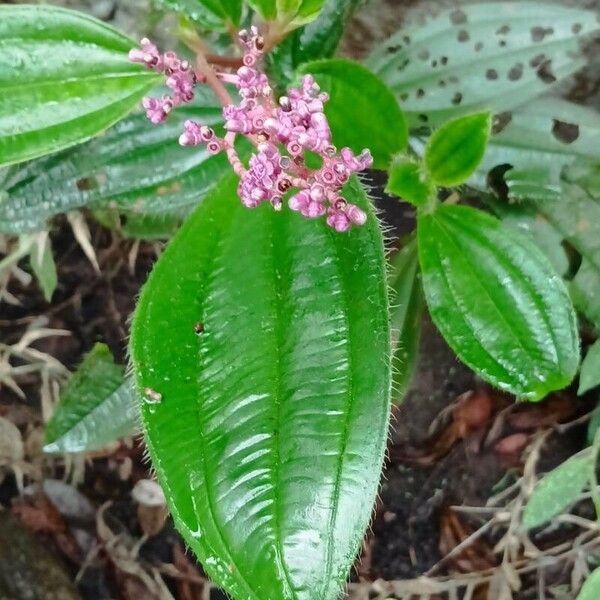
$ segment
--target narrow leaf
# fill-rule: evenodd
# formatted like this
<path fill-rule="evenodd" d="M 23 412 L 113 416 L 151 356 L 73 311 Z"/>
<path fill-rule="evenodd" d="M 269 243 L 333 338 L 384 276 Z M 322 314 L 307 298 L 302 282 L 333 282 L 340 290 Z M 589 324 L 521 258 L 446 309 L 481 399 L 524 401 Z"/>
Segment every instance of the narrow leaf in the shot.
<path fill-rule="evenodd" d="M 135 431 L 139 421 L 139 413 L 132 384 L 129 380 L 124 380 L 123 369 L 114 363 L 112 355 L 106 345 L 98 343 L 85 357 L 81 365 L 68 382 L 61 394 L 60 402 L 46 429 L 46 444 L 43 451 L 48 453 L 65 452 L 70 453 L 91 451 L 105 447 L 112 442 Z"/>
<path fill-rule="evenodd" d="M 597 340 L 589 349 L 581 365 L 581 369 L 579 381 L 578 395 L 581 395 L 594 388 L 600 385 L 600 340 Z"/>
<path fill-rule="evenodd" d="M 408 133 L 404 116 L 396 100 L 380 79 L 364 67 L 353 61 L 342 59 L 326 59 L 305 64 L 300 67 L 300 72 L 314 75 L 316 82 L 331 96 L 324 108 L 330 124 L 335 142 L 339 147 L 348 146 L 355 152 L 359 152 L 366 148 L 370 149 L 374 159 L 374 168 L 384 169 L 388 167 L 393 155 L 403 151 L 407 147 Z"/>
<path fill-rule="evenodd" d="M 418 255 L 416 241 L 413 240 L 400 250 L 391 263 L 390 288 L 390 305 L 393 342 L 394 351 L 392 361 L 393 385 L 393 391 L 392 395 L 394 404 L 400 404 L 408 389 L 417 362 L 421 329 L 421 323 L 424 301 L 419 275 Z"/>
<path fill-rule="evenodd" d="M 408 157 L 401 156 L 394 159 L 388 173 L 388 182 L 385 191 L 389 194 L 393 194 L 410 203 L 418 207 L 424 206 L 429 198 L 435 195 L 436 190 L 429 180 L 426 173 L 424 173 L 420 164 Z"/>
<path fill-rule="evenodd" d="M 4 190 L 6 197 L 0 204 L 0 232 L 13 233 L 43 229 L 48 218 L 83 206 L 102 207 L 109 205 L 125 212 L 168 220 L 186 215 L 219 180 L 229 167 L 225 155 L 210 156 L 203 147 L 183 148 L 177 142 L 184 119 L 193 118 L 210 125 L 218 124 L 221 118 L 219 108 L 213 107 L 175 110 L 167 122 L 159 127 L 154 126 L 142 115 L 131 116 L 101 136 L 78 148 L 27 164 L 18 175 L 10 180 Z"/>
<path fill-rule="evenodd" d="M 103 23 L 81 13 L 52 7 L 31 5 L 13 6 L 0 5 L 0 165 L 20 162 L 58 151 L 90 138 L 110 126 L 128 113 L 157 81 L 157 76 L 139 65 L 132 64 L 128 59 L 128 51 L 135 43 Z"/>
<path fill-rule="evenodd" d="M 575 456 L 569 459 L 547 474 L 536 486 L 525 507 L 523 515 L 523 528 L 530 529 L 540 526 L 566 510 L 570 505 L 576 501 L 588 483 L 593 462 L 592 455 L 588 454 L 583 456 Z"/>
<path fill-rule="evenodd" d="M 597 600 L 600 596 L 600 566 L 591 573 L 584 583 L 577 597 L 577 600 Z"/>
<path fill-rule="evenodd" d="M 442 205 L 432 214 L 421 215 L 418 220 L 418 243 L 425 295 L 433 321 L 460 359 L 493 385 L 529 400 L 539 400 L 551 391 L 565 387 L 574 377 L 579 363 L 579 346 L 575 315 L 564 283 L 535 244 L 491 216 L 470 207 Z"/>
<path fill-rule="evenodd" d="M 491 113 L 484 112 L 457 118 L 445 124 L 434 133 L 429 140 L 425 149 L 424 162 L 432 180 L 439 185 L 448 186 L 457 185 L 467 180 L 475 170 L 483 157 L 490 133 L 491 121 Z"/>
<path fill-rule="evenodd" d="M 360 185 L 353 179 L 344 190 L 346 198 L 369 212 L 368 223 L 341 236 L 319 221 L 306 220 L 289 210 L 278 214 L 265 206 L 249 211 L 237 199 L 235 177 L 231 177 L 209 196 L 188 219 L 160 259 L 142 293 L 133 324 L 131 350 L 138 389 L 147 391 L 142 412 L 148 446 L 178 528 L 214 580 L 235 599 L 294 598 L 337 598 L 359 546 L 373 507 L 386 440 L 390 393 L 390 343 L 383 245 L 377 221 Z"/>
<path fill-rule="evenodd" d="M 57 285 L 57 272 L 55 263 L 49 238 L 47 234 L 42 234 L 30 255 L 30 264 L 43 292 L 45 300 L 49 303 Z"/>
<path fill-rule="evenodd" d="M 436 126 L 453 117 L 479 110 L 488 110 L 499 113 L 527 103 L 582 67 L 587 62 L 580 51 L 580 40 L 599 29 L 599 25 L 594 12 L 565 6 L 555 2 L 509 1 L 469 3 L 425 15 L 418 9 L 401 29 L 377 48 L 368 60 L 368 66 L 378 73 L 400 100 L 412 127 L 425 124 Z"/>

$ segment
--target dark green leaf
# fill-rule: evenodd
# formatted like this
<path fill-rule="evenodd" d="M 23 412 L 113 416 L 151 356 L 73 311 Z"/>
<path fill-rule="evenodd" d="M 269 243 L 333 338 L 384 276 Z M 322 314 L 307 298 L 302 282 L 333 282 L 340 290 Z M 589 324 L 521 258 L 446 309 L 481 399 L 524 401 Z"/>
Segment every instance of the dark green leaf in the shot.
<path fill-rule="evenodd" d="M 70 379 L 61 394 L 60 402 L 46 429 L 46 439 L 45 452 L 80 452 L 100 449 L 121 437 L 130 434 L 137 429 L 139 414 L 131 381 L 124 380 L 123 369 L 115 363 L 108 347 L 103 344 L 96 344 Z"/>
<path fill-rule="evenodd" d="M 600 566 L 591 573 L 584 583 L 577 597 L 577 600 L 598 600 L 600 597 Z"/>
<path fill-rule="evenodd" d="M 342 59 L 325 59 L 304 64 L 300 68 L 301 73 L 311 73 L 323 90 L 331 95 L 324 108 L 333 134 L 333 143 L 339 148 L 347 145 L 355 152 L 359 152 L 366 148 L 370 149 L 374 159 L 374 168 L 384 169 L 388 167 L 393 155 L 403 151 L 406 147 L 408 139 L 407 126 L 402 112 L 396 100 L 380 79 L 364 67 L 353 61 Z"/>
<path fill-rule="evenodd" d="M 395 158 L 389 170 L 387 187 L 385 191 L 389 194 L 393 194 L 418 207 L 424 206 L 431 197 L 435 197 L 436 189 L 428 179 L 427 174 L 423 172 L 421 165 L 415 161 L 407 157 L 402 156 Z"/>
<path fill-rule="evenodd" d="M 143 291 L 135 315 L 130 348 L 138 387 L 148 399 L 142 410 L 151 457 L 179 529 L 212 578 L 235 599 L 337 598 L 370 518 L 386 442 L 390 392 L 390 340 L 383 246 L 377 221 L 360 185 L 353 179 L 344 191 L 346 197 L 368 211 L 368 223 L 340 236 L 322 222 L 304 219 L 290 210 L 278 214 L 265 205 L 255 210 L 244 209 L 236 195 L 236 178 L 230 177 L 197 208 L 162 255 Z"/>
<path fill-rule="evenodd" d="M 528 500 L 523 513 L 523 525 L 527 530 L 540 526 L 566 510 L 571 504 L 575 502 L 588 484 L 593 462 L 593 457 L 589 453 L 582 456 L 575 456 L 569 459 L 550 472 L 537 484 Z"/>
<path fill-rule="evenodd" d="M 420 215 L 418 222 L 418 242 L 425 294 L 432 318 L 446 340 L 461 360 L 494 385 L 528 400 L 539 400 L 551 391 L 565 387 L 574 377 L 579 363 L 579 344 L 575 316 L 566 288 L 545 257 L 533 243 L 496 219 L 478 210 L 462 206 L 442 205 L 432 214 Z"/>
<path fill-rule="evenodd" d="M 491 113 L 483 112 L 460 117 L 446 123 L 432 134 L 425 149 L 424 163 L 432 179 L 437 185 L 448 186 L 457 185 L 467 180 L 477 168 L 484 155 L 490 133 L 491 121 Z"/>
<path fill-rule="evenodd" d="M 157 220 L 172 221 L 174 216 L 183 216 L 190 211 L 230 168 L 224 153 L 211 157 L 203 147 L 181 147 L 177 142 L 184 119 L 193 118 L 210 125 L 220 122 L 220 109 L 210 107 L 177 110 L 173 113 L 168 121 L 159 127 L 154 126 L 142 114 L 127 118 L 104 135 L 79 148 L 29 164 L 5 186 L 5 199 L 0 200 L 0 231 L 10 233 L 44 229 L 47 218 L 83 206 L 112 206 L 128 213 L 153 217 Z"/>
<path fill-rule="evenodd" d="M 126 115 L 157 81 L 157 75 L 128 61 L 128 50 L 135 44 L 126 37 L 99 21 L 80 13 L 46 6 L 10 6 L 0 5 L 0 165 L 20 162 L 58 151 L 83 141 L 102 131 Z"/>
<path fill-rule="evenodd" d="M 507 1 L 503 2 L 481 2 L 443 10 L 430 17 L 423 18 L 418 13 L 400 30 L 376 49 L 367 63 L 387 84 L 401 101 L 411 125 L 438 125 L 452 117 L 483 109 L 498 113 L 526 103 L 581 68 L 587 62 L 579 50 L 580 39 L 599 29 L 595 12 L 563 6 L 555 2 Z"/>
<path fill-rule="evenodd" d="M 418 257 L 416 241 L 413 240 L 400 250 L 392 261 L 390 279 L 390 293 L 391 320 L 394 352 L 392 360 L 393 386 L 392 398 L 395 404 L 400 404 L 406 393 L 417 362 L 421 327 L 421 320 L 424 302 L 419 275 Z"/>
<path fill-rule="evenodd" d="M 600 340 L 597 340 L 589 349 L 581 365 L 581 369 L 579 381 L 578 395 L 581 395 L 594 388 L 600 385 Z"/>

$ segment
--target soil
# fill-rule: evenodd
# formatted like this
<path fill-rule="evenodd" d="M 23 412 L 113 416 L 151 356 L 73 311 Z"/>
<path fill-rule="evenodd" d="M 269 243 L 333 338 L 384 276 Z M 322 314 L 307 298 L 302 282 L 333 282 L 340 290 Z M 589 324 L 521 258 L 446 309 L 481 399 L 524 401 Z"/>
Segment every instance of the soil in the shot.
<path fill-rule="evenodd" d="M 512 400 L 490 389 L 457 360 L 425 314 L 419 360 L 412 386 L 402 405 L 395 410 L 385 470 L 373 524 L 351 578 L 355 581 L 407 579 L 427 573 L 442 557 L 441 547 L 451 505 L 483 506 L 488 498 L 516 478 L 522 467 L 519 444 L 506 453 L 499 444 L 511 436 L 523 434 L 529 441 L 539 427 L 518 416 L 521 410 Z M 71 331 L 69 337 L 52 337 L 36 341 L 34 347 L 53 356 L 72 371 L 97 341 L 106 342 L 120 363 L 126 364 L 127 326 L 139 291 L 157 256 L 156 244 L 141 242 L 133 270 L 128 263 L 133 242 L 122 240 L 100 226 L 91 224 L 92 242 L 98 257 L 100 275 L 96 272 L 75 241 L 65 219 L 55 219 L 52 235 L 59 283 L 51 303 L 46 303 L 35 285 L 24 287 L 15 280 L 10 289 L 21 305 L 0 304 L 1 342 L 12 343 L 19 340 L 28 324 L 43 314 L 48 320 L 47 327 Z M 15 511 L 21 518 L 20 522 L 7 513 L 21 503 L 14 474 L 0 479 L 0 600 L 66 600 L 79 597 L 86 600 L 131 599 L 156 597 L 122 566 L 121 558 L 103 550 L 87 564 L 77 550 L 87 545 L 78 538 L 73 546 L 69 531 L 78 531 L 81 539 L 95 535 L 97 524 L 93 522 L 74 528 L 65 516 L 57 515 L 54 524 L 40 526 L 39 521 L 47 511 L 45 505 Z M 120 544 L 141 537 L 140 519 L 130 493 L 134 482 L 151 476 L 141 441 L 121 444 L 85 464 L 85 478 L 78 488 L 96 509 L 110 502 L 104 516 L 109 529 L 120 533 Z M 225 598 L 221 591 L 202 586 L 201 574 L 169 519 L 164 527 L 142 544 L 136 559 L 145 570 L 164 563 L 176 563 L 180 571 L 187 569 L 188 581 L 166 576 L 167 585 L 177 600 Z M 0 416 L 8 416 L 24 430 L 41 425 L 39 377 L 33 376 L 22 385 L 26 397 L 25 401 L 3 386 L 0 391 Z M 129 32 L 137 32 L 141 15 L 146 15 L 144 1 L 86 3 L 78 0 L 66 4 L 84 7 Z M 375 196 L 395 240 L 414 228 L 414 212 L 410 206 L 387 200 L 381 191 L 382 175 L 372 174 Z M 585 425 L 551 435 L 542 458 L 543 468 L 550 468 L 585 446 Z M 546 400 L 532 418 L 551 416 L 549 426 L 580 417 L 587 409 L 568 392 Z M 357 19 L 344 49 L 360 47 L 374 38 L 373 23 L 391 13 L 398 22 L 398 4 L 391 2 L 388 11 Z M 465 423 L 458 411 L 448 411 L 448 406 L 490 407 L 490 414 L 480 423 Z M 31 586 L 8 587 L 6 573 L 19 573 Z M 64 465 L 47 465 L 57 479 L 66 474 Z M 438 572 L 453 572 L 448 564 Z M 558 574 L 557 581 L 564 581 L 567 574 Z M 77 591 L 72 583 L 79 572 Z M 499 414 L 509 416 L 499 424 Z M 495 543 L 492 535 L 485 543 Z"/>

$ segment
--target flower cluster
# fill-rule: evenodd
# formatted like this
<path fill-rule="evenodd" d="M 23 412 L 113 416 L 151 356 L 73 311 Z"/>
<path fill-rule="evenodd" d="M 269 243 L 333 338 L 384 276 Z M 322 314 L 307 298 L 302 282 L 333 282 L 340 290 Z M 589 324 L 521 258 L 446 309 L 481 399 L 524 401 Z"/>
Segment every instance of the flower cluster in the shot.
<path fill-rule="evenodd" d="M 223 109 L 225 136 L 220 138 L 212 128 L 192 120 L 186 121 L 179 142 L 185 146 L 205 145 L 211 154 L 224 151 L 240 180 L 238 191 L 242 203 L 250 209 L 268 201 L 276 211 L 282 209 L 285 195 L 291 188 L 295 190 L 287 201 L 289 208 L 309 218 L 325 216 L 328 224 L 337 231 L 347 231 L 351 226 L 364 224 L 368 216 L 358 207 L 347 202 L 339 193 L 351 175 L 370 167 L 373 159 L 367 149 L 357 156 L 347 147 L 338 152 L 332 142 L 332 134 L 323 108 L 329 96 L 322 92 L 310 74 L 304 77 L 300 88 L 294 88 L 276 102 L 268 78 L 256 66 L 264 48 L 264 40 L 254 28 L 240 32 L 240 40 L 243 50 L 242 64 L 235 73 L 215 72 L 217 84 L 227 83 L 235 86 L 241 99 L 237 105 L 226 101 Z M 155 124 L 163 122 L 173 108 L 194 99 L 194 86 L 209 79 L 204 75 L 195 72 L 187 61 L 181 60 L 172 52 L 161 55 L 154 44 L 144 38 L 140 48 L 130 51 L 130 59 L 165 74 L 171 94 L 160 98 L 145 98 L 143 104 L 148 117 Z M 242 134 L 252 141 L 256 149 L 245 168 L 234 149 L 235 134 Z M 321 166 L 311 170 L 305 163 L 306 151 L 319 155 Z"/>

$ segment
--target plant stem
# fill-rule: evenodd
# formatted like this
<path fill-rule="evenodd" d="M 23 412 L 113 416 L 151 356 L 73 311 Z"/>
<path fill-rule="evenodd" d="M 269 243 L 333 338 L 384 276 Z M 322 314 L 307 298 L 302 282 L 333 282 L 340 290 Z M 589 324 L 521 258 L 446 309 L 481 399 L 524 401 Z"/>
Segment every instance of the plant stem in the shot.
<path fill-rule="evenodd" d="M 204 53 L 200 51 L 197 51 L 196 56 L 197 67 L 199 72 L 206 77 L 206 82 L 213 91 L 220 102 L 224 107 L 233 103 L 233 102 L 231 97 L 208 62 Z"/>

